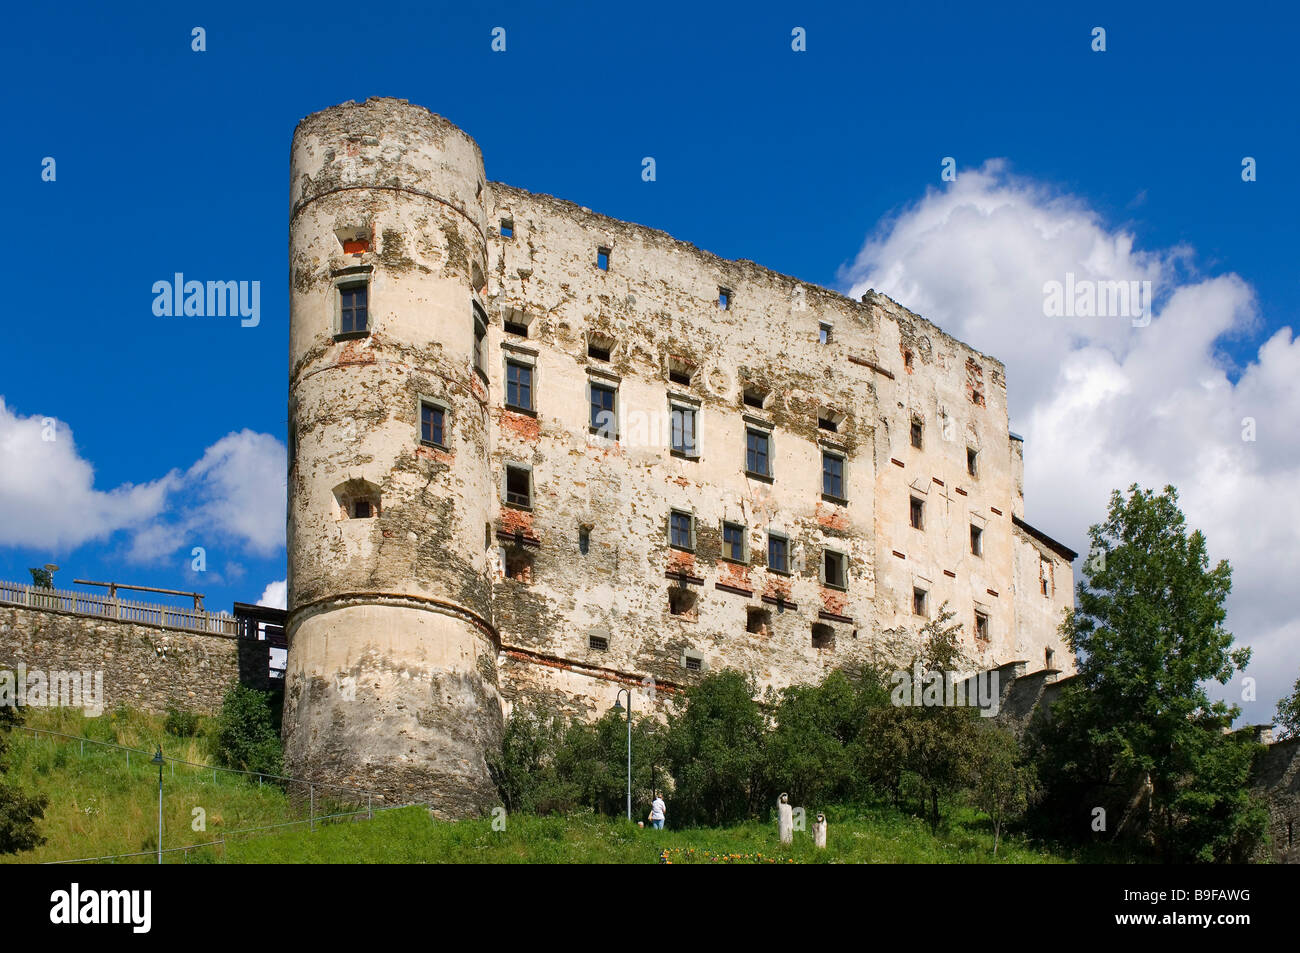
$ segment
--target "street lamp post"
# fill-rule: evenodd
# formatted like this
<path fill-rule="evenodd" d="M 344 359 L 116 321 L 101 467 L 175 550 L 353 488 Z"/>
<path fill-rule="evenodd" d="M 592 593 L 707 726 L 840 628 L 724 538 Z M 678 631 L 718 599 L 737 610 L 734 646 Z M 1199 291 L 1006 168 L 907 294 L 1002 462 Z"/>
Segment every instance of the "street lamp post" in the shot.
<path fill-rule="evenodd" d="M 158 824 L 157 857 L 158 864 L 162 865 L 162 842 L 163 830 L 162 826 L 163 790 L 163 767 L 164 761 L 160 745 L 158 746 L 156 754 L 150 761 L 158 766 L 159 776 L 158 790 L 159 794 L 158 807 Z"/>
<path fill-rule="evenodd" d="M 619 701 L 619 697 L 626 693 L 627 697 L 627 819 L 630 823 L 632 817 L 632 810 L 631 806 L 632 800 L 631 791 L 632 779 L 631 756 L 631 725 L 632 707 L 630 690 L 622 687 L 616 694 L 616 701 L 613 710 L 616 714 L 622 712 L 622 707 Z"/>

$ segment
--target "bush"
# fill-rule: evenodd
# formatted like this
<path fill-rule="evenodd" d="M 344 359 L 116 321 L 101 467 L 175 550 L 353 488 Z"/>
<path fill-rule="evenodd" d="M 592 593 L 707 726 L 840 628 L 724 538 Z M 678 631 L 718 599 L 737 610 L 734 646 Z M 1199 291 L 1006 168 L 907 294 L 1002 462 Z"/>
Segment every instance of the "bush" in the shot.
<path fill-rule="evenodd" d="M 199 716 L 195 713 L 185 710 L 173 708 L 169 708 L 165 721 L 164 728 L 168 733 L 178 737 L 193 737 L 198 733 L 199 723 Z"/>
<path fill-rule="evenodd" d="M 44 796 L 28 796 L 16 787 L 5 782 L 4 778 L 7 768 L 8 734 L 22 722 L 23 711 L 15 706 L 0 706 L 0 854 L 29 850 L 43 843 L 44 839 L 37 826 L 37 821 L 43 818 L 48 801 Z"/>
<path fill-rule="evenodd" d="M 217 755 L 223 765 L 245 771 L 271 775 L 281 774 L 283 769 L 283 753 L 272 693 L 264 693 L 240 685 L 231 689 L 224 698 L 218 721 L 217 740 Z"/>

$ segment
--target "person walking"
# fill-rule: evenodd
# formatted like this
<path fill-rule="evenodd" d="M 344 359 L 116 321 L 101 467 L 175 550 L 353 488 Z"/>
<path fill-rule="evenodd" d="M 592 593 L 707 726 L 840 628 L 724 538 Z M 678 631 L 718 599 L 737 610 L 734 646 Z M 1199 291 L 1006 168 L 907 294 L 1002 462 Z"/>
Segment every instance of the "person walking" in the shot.
<path fill-rule="evenodd" d="M 663 830 L 666 812 L 666 806 L 661 796 L 656 791 L 651 807 L 649 818 L 654 829 Z"/>

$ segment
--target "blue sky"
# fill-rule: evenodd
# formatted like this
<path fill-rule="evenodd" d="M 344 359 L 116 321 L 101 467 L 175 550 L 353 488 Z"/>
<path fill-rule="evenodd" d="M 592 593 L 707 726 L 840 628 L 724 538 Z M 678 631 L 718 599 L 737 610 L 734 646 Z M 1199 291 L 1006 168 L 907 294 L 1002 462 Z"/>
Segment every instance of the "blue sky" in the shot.
<path fill-rule="evenodd" d="M 725 257 L 746 259 L 847 293 L 873 284 L 1007 362 L 1014 429 L 1026 433 L 1029 459 L 1083 411 L 1062 402 L 1063 389 L 1124 375 L 1149 382 L 1157 367 L 1175 375 L 1139 406 L 1091 403 L 1124 449 L 1096 467 L 1083 499 L 1049 470 L 1028 470 L 1028 517 L 1079 550 L 1105 491 L 1132 478 L 1191 483 L 1189 514 L 1243 573 L 1258 570 L 1230 619 L 1242 639 L 1259 639 L 1270 668 L 1298 675 L 1300 620 L 1272 594 L 1300 567 L 1294 508 L 1272 518 L 1267 553 L 1234 529 L 1241 522 L 1213 499 L 1229 491 L 1264 503 L 1293 490 L 1295 415 L 1300 398 L 1287 387 L 1290 335 L 1274 343 L 1271 365 L 1260 348 L 1298 320 L 1296 129 L 1295 13 L 1282 5 L 1078 4 L 896 4 L 831 8 L 757 2 L 717 11 L 699 4 L 341 5 L 278 9 L 266 4 L 23 5 L 11 11 L 3 44 L 11 90 L 8 146 L 0 154 L 12 238 L 0 415 L 0 578 L 27 579 L 27 566 L 59 562 L 61 583 L 79 576 L 206 591 L 210 608 L 254 600 L 283 576 L 283 467 L 287 364 L 286 275 L 288 147 L 298 118 L 341 101 L 388 94 L 425 105 L 463 127 L 483 148 L 489 178 L 571 199 L 608 215 L 657 227 Z M 996 208 L 1021 212 L 1029 234 L 1057 234 L 1042 222 L 1088 224 L 1081 248 L 1121 247 L 1117 257 L 1157 279 L 1158 300 L 1223 319 L 1199 338 L 1166 321 L 1168 362 L 1142 364 L 1142 340 L 1074 331 L 1036 355 L 1004 345 L 1013 316 L 982 277 L 990 262 L 965 256 L 971 245 L 1002 250 L 996 266 L 1014 268 L 1023 251 L 1033 286 L 1042 284 L 1033 244 L 1008 239 Z M 261 281 L 261 323 L 153 316 L 151 286 L 178 271 L 199 279 Z M 1188 433 L 1208 432 L 1219 453 L 1187 470 L 1178 450 L 1135 433 L 1174 418 Z M 1154 406 L 1219 374 L 1227 422 L 1216 432 L 1193 403 Z M 32 428 L 55 417 L 66 487 L 33 462 Z M 1259 445 L 1236 446 L 1232 421 L 1259 404 Z M 916 245 L 951 250 L 952 266 L 938 277 Z M 942 157 L 955 157 L 965 192 L 939 180 Z M 1204 476 L 1226 454 L 1236 462 L 1226 488 Z M 953 231 L 953 208 L 975 209 L 980 228 Z M 1258 181 L 1241 181 L 1242 157 L 1257 158 Z M 641 157 L 656 158 L 657 181 L 641 181 Z M 192 546 L 206 549 L 206 572 L 190 571 Z M 492 28 L 506 28 L 506 52 L 490 50 Z M 807 52 L 791 51 L 793 27 L 806 29 Z M 190 50 L 194 26 L 206 29 L 206 52 Z M 1090 49 L 1095 26 L 1106 28 L 1106 52 Z M 56 181 L 41 181 L 45 156 L 56 159 Z"/>

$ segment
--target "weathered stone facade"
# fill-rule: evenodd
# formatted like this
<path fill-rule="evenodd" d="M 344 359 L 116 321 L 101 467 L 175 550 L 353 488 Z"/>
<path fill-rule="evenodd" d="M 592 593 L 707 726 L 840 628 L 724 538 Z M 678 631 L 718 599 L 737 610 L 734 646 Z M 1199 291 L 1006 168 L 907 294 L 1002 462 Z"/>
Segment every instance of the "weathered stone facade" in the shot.
<path fill-rule="evenodd" d="M 742 261 L 726 261 L 658 231 L 604 217 L 568 202 L 487 181 L 476 144 L 446 120 L 400 100 L 376 99 L 314 113 L 297 127 L 292 152 L 290 392 L 289 637 L 285 730 L 291 772 L 424 795 L 449 816 L 493 804 L 483 754 L 498 738 L 504 709 L 525 698 L 588 718 L 610 708 L 620 687 L 632 687 L 638 709 L 665 699 L 712 668 L 747 671 L 761 689 L 811 680 L 908 637 L 946 602 L 964 626 L 966 647 L 978 669 L 1015 661 L 1073 672 L 1055 628 L 1073 598 L 1072 553 L 1024 523 L 1021 441 L 1008 432 L 1005 368 L 879 293 L 855 301 Z"/>
<path fill-rule="evenodd" d="M 50 609 L 0 606 L 0 670 L 16 671 L 20 664 L 33 671 L 103 672 L 104 711 L 123 705 L 161 714 L 173 708 L 211 715 L 218 714 L 224 694 L 238 682 L 238 639 L 209 634 L 195 634 L 145 624 L 85 616 Z"/>

